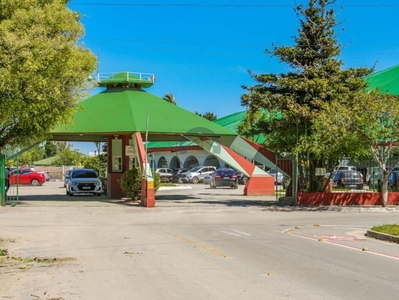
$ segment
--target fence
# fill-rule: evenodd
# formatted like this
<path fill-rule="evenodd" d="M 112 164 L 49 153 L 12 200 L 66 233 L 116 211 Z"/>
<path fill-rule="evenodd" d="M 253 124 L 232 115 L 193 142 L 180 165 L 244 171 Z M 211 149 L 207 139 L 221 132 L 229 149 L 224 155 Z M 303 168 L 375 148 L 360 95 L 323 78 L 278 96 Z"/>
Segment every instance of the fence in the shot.
<path fill-rule="evenodd" d="M 367 158 L 359 160 L 355 160 L 348 158 L 343 158 L 335 160 L 307 159 L 300 159 L 298 163 L 298 192 L 305 192 L 311 191 L 316 192 L 324 192 L 328 187 L 328 183 L 332 183 L 334 188 L 350 188 L 372 190 L 376 190 L 378 186 L 378 181 L 380 177 L 380 171 L 376 162 L 371 158 Z M 399 158 L 393 157 L 387 161 L 386 165 L 388 169 L 395 167 L 399 161 Z M 340 178 L 341 174 L 343 176 L 348 176 L 348 179 Z M 358 174 L 361 173 L 362 183 L 360 180 Z"/>
<path fill-rule="evenodd" d="M 50 180 L 54 181 L 59 180 L 57 181 L 62 181 L 63 179 L 63 174 L 68 170 L 74 168 L 79 168 L 76 166 L 34 166 L 35 171 L 40 172 L 48 172 L 48 173 L 50 176 Z"/>

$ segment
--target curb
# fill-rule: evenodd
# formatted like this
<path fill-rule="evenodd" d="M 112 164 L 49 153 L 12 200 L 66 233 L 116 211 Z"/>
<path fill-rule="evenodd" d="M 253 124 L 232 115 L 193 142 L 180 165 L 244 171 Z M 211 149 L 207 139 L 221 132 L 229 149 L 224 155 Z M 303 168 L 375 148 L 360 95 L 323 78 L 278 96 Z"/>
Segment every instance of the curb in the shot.
<path fill-rule="evenodd" d="M 172 190 L 179 190 L 192 189 L 192 187 L 187 185 L 180 185 L 178 186 L 163 187 L 159 187 L 158 190 L 165 190 L 163 191 Z"/>
<path fill-rule="evenodd" d="M 367 230 L 366 236 L 380 240 L 392 242 L 397 243 L 399 243 L 399 236 L 395 236 L 379 232 L 378 232 L 371 230 Z"/>

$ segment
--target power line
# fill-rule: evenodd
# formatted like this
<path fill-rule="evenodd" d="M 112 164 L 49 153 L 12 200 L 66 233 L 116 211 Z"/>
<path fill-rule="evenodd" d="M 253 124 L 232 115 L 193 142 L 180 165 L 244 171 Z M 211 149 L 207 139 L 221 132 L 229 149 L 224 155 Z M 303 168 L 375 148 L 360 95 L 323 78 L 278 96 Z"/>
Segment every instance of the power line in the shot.
<path fill-rule="evenodd" d="M 91 37 L 87 39 L 95 41 L 100 40 L 107 41 L 126 42 L 130 43 L 131 42 L 147 43 L 164 44 L 188 45 L 188 46 L 192 45 L 207 46 L 222 46 L 243 47 L 272 47 L 275 45 L 271 43 L 263 44 L 265 43 L 255 44 L 232 43 L 210 42 L 191 42 L 187 41 L 159 40 L 134 39 L 129 38 L 107 37 L 106 36 L 102 37 Z M 375 43 L 377 44 L 370 43 L 364 44 L 360 43 L 348 44 L 352 47 L 378 47 L 395 46 L 399 46 L 399 43 Z"/>
<path fill-rule="evenodd" d="M 75 5 L 98 6 L 131 6 L 154 7 L 224 7 L 229 8 L 227 7 L 238 8 L 260 8 L 264 7 L 268 8 L 273 7 L 283 7 L 292 8 L 298 5 L 294 4 L 175 4 L 153 3 L 108 3 L 104 2 L 100 3 L 88 2 L 71 2 L 70 5 Z M 368 7 L 372 8 L 377 7 L 399 7 L 399 4 L 348 4 L 342 5 L 336 4 L 338 5 L 332 5 L 332 7 L 338 6 L 341 7 Z"/>
<path fill-rule="evenodd" d="M 264 51 L 257 52 L 257 53 L 230 52 L 220 51 L 208 51 L 192 49 L 174 49 L 162 48 L 143 46 L 123 44 L 109 43 L 98 42 L 94 42 L 97 46 L 99 45 L 122 48 L 132 48 L 140 50 L 151 51 L 155 51 L 173 53 L 197 54 L 204 55 L 229 56 L 242 56 L 251 57 L 264 56 L 266 55 Z M 340 56 L 367 56 L 374 55 L 395 56 L 399 55 L 399 52 L 349 52 L 342 50 Z"/>

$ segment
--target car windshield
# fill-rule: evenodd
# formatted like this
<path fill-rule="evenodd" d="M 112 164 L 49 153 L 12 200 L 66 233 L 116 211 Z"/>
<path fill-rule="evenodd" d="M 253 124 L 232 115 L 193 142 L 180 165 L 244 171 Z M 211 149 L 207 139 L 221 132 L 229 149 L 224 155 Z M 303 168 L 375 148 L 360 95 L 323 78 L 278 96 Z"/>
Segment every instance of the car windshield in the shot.
<path fill-rule="evenodd" d="M 215 172 L 218 174 L 224 174 L 228 175 L 236 173 L 235 172 L 235 171 L 231 169 L 219 169 Z"/>
<path fill-rule="evenodd" d="M 95 171 L 89 170 L 75 170 L 72 174 L 72 178 L 97 178 L 97 173 L 96 175 Z"/>

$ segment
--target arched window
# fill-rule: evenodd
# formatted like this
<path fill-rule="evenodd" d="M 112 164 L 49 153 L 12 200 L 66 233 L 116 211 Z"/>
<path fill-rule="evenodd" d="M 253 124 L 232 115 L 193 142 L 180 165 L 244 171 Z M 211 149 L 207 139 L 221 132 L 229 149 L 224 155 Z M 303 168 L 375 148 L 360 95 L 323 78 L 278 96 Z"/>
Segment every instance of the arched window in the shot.
<path fill-rule="evenodd" d="M 170 168 L 180 168 L 180 162 L 177 156 L 175 156 L 171 159 L 170 164 Z"/>
<path fill-rule="evenodd" d="M 218 159 L 214 156 L 212 155 L 210 155 L 205 159 L 204 164 L 206 166 L 215 166 L 216 168 L 220 168 L 220 164 Z"/>
<path fill-rule="evenodd" d="M 165 158 L 166 157 L 161 156 L 163 157 L 160 157 L 158 161 L 157 168 L 165 168 L 169 166 L 167 166 L 167 162 Z"/>
<path fill-rule="evenodd" d="M 199 166 L 199 163 L 196 157 L 194 156 L 188 156 L 185 161 L 184 163 L 184 167 L 187 168 L 192 168 L 196 166 Z"/>

